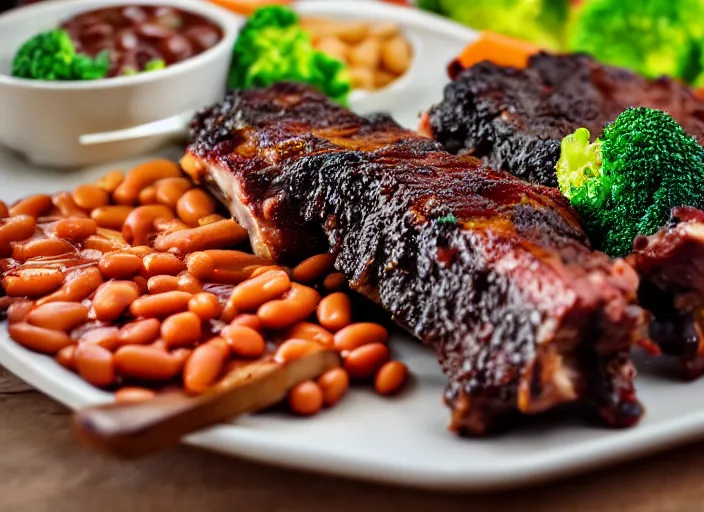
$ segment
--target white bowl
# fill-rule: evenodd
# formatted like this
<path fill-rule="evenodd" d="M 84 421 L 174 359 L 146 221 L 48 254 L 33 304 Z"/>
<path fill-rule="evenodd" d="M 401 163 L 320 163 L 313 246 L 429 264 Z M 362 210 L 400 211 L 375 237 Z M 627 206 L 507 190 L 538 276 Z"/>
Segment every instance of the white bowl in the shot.
<path fill-rule="evenodd" d="M 219 101 L 224 94 L 233 44 L 243 18 L 207 2 L 191 0 L 64 0 L 38 4 L 13 10 L 0 17 L 0 143 L 22 154 L 33 163 L 53 167 L 73 167 L 127 158 L 151 151 L 164 143 L 167 137 L 161 136 L 89 146 L 79 145 L 79 135 L 117 130 L 165 118 Z M 62 21 L 82 12 L 115 5 L 131 4 L 165 5 L 196 13 L 219 25 L 223 32 L 222 40 L 205 52 L 163 70 L 126 77 L 118 77 L 89 81 L 59 82 L 19 79 L 11 76 L 11 59 L 22 43 L 36 33 L 56 28 Z"/>

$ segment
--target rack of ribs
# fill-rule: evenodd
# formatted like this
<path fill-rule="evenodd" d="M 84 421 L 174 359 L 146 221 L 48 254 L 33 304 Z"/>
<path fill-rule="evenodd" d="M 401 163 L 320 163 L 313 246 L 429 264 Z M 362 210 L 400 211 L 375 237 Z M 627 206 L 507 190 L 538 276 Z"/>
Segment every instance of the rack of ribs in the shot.
<path fill-rule="evenodd" d="M 635 303 L 638 279 L 630 265 L 590 250 L 575 213 L 556 190 L 523 182 L 507 173 L 491 170 L 475 158 L 450 155 L 437 143 L 403 129 L 387 116 L 359 117 L 303 85 L 278 84 L 267 89 L 231 92 L 222 103 L 198 113 L 191 126 L 191 141 L 181 165 L 197 181 L 214 190 L 249 234 L 255 253 L 288 264 L 325 249 L 336 255 L 336 267 L 344 273 L 352 289 L 384 307 L 398 325 L 433 348 L 449 381 L 444 397 L 452 412 L 450 429 L 465 435 L 482 435 L 506 413 L 535 414 L 565 403 L 589 404 L 612 427 L 632 426 L 643 413 L 633 387 L 634 372 L 628 349 L 643 336 L 644 313 Z"/>
<path fill-rule="evenodd" d="M 585 55 L 574 54 L 559 56 L 541 53 L 530 58 L 527 69 L 504 67 L 485 61 L 466 69 L 456 64 L 450 66 L 451 83 L 446 86 L 443 100 L 424 116 L 419 131 L 439 142 L 451 153 L 466 153 L 480 158 L 491 167 L 509 172 L 532 182 L 555 187 L 557 183 L 554 168 L 560 156 L 560 140 L 580 127 L 587 127 L 594 138 L 598 136 L 607 122 L 611 122 L 625 109 L 632 106 L 644 106 L 668 112 L 692 135 L 704 143 L 704 103 L 687 87 L 666 77 L 650 81 L 626 70 L 602 64 Z"/>

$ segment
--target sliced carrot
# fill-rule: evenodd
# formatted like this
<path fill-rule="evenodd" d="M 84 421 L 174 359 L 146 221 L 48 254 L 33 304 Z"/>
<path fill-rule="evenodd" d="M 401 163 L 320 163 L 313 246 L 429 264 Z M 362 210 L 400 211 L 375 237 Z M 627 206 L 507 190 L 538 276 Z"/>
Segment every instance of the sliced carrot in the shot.
<path fill-rule="evenodd" d="M 457 59 L 462 68 L 467 68 L 486 60 L 498 65 L 520 68 L 526 68 L 529 57 L 539 52 L 540 48 L 534 44 L 524 41 L 515 39 L 499 34 L 488 31 L 482 31 L 477 40 L 470 44 L 465 48 Z"/>
<path fill-rule="evenodd" d="M 266 5 L 281 4 L 291 4 L 294 0 L 209 0 L 210 2 L 242 15 L 250 15 L 257 9 Z"/>

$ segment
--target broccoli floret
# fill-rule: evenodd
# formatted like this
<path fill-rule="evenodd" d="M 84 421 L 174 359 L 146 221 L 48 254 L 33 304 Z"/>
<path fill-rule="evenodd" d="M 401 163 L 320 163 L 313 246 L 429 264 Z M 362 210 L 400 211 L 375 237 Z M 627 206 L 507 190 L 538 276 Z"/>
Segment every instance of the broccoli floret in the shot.
<path fill-rule="evenodd" d="M 144 68 L 144 72 L 154 71 L 164 69 L 166 68 L 166 62 L 162 59 L 152 59 L 145 64 Z"/>
<path fill-rule="evenodd" d="M 589 142 L 590 133 L 582 127 L 562 140 L 561 155 L 556 167 L 560 189 L 583 219 L 586 230 L 595 247 L 614 257 L 626 255 L 632 251 L 633 241 L 638 234 L 651 235 L 668 221 L 672 208 L 679 206 L 691 206 L 699 208 L 704 207 L 704 148 L 670 116 L 662 111 L 640 107 L 627 109 L 612 123 L 608 124 L 593 144 Z"/>
<path fill-rule="evenodd" d="M 558 50 L 563 47 L 564 31 L 569 14 L 570 0 L 420 0 L 418 3 L 421 8 L 449 17 L 458 22 L 479 30 L 488 30 L 516 38 L 530 41 L 546 49 Z"/>
<path fill-rule="evenodd" d="M 689 83 L 701 83 L 704 79 L 703 73 L 704 69 L 703 53 L 704 45 L 704 3 L 700 0 L 585 0 L 578 9 L 568 32 L 567 48 L 571 51 L 588 53 L 604 63 L 628 68 L 647 77 L 655 78 L 664 74 L 681 79 Z"/>
<path fill-rule="evenodd" d="M 23 44 L 14 56 L 12 67 L 12 75 L 17 77 L 24 78 L 46 80 L 88 80 L 107 77 L 109 66 L 109 56 L 107 52 L 102 52 L 95 58 L 77 53 L 74 45 L 66 31 L 58 29 L 35 35 Z"/>
<path fill-rule="evenodd" d="M 331 57 L 315 49 L 307 32 L 300 26 L 298 17 L 291 9 L 278 5 L 259 8 L 247 21 L 237 39 L 233 52 L 233 58 L 228 83 L 230 89 L 244 89 L 268 86 L 279 81 L 290 81 L 306 83 L 314 86 L 326 95 L 339 102 L 345 104 L 351 86 L 345 63 Z"/>

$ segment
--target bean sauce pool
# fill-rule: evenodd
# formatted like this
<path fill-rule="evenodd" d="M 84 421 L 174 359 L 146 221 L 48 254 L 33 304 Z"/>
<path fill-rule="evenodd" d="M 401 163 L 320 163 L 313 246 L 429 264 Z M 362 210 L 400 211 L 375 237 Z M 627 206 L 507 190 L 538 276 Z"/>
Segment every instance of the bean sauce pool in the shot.
<path fill-rule="evenodd" d="M 64 22 L 62 26 L 69 34 L 75 45 L 77 51 L 94 57 L 106 49 L 110 55 L 110 66 L 108 77 L 143 71 L 149 62 L 163 60 L 167 66 L 187 59 L 205 51 L 219 42 L 222 37 L 222 30 L 214 23 L 199 15 L 171 7 L 159 6 L 132 5 L 106 8 L 82 13 Z"/>

